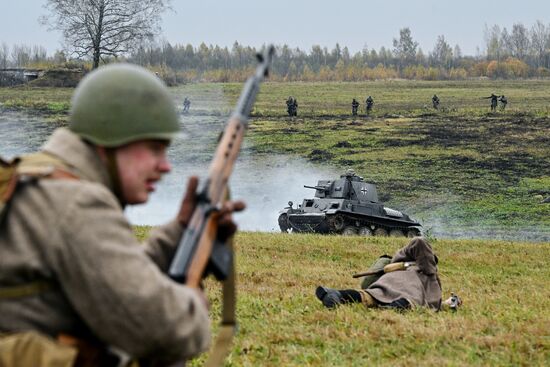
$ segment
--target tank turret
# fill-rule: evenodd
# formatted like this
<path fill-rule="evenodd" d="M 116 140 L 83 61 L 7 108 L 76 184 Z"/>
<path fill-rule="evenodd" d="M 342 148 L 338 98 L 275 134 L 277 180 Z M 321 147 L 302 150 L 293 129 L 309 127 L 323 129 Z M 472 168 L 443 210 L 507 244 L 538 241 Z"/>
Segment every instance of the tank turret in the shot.
<path fill-rule="evenodd" d="M 357 234 L 365 236 L 375 235 L 384 236 L 388 235 L 413 237 L 420 234 L 420 224 L 401 211 L 387 207 L 379 201 L 376 186 L 371 183 L 366 182 L 351 169 L 335 180 L 319 180 L 315 186 L 303 186 L 315 190 L 314 198 L 303 200 L 302 204 L 295 208 L 291 205 L 281 211 L 278 220 L 281 231 L 328 233 L 339 233 L 347 235 L 353 235 Z"/>

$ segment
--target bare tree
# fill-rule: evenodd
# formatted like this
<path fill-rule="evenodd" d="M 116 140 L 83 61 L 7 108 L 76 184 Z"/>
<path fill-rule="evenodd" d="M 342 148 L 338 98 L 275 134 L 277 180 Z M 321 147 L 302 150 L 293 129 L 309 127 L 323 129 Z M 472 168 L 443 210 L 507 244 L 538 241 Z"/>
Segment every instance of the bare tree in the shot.
<path fill-rule="evenodd" d="M 399 39 L 393 39 L 394 53 L 399 60 L 400 67 L 413 63 L 416 57 L 418 42 L 415 42 L 412 37 L 410 28 L 406 27 L 400 30 L 400 35 Z"/>
<path fill-rule="evenodd" d="M 461 48 L 460 47 L 458 44 L 456 44 L 453 51 L 453 56 L 455 61 L 457 61 L 461 59 L 463 57 Z"/>
<path fill-rule="evenodd" d="M 515 46 L 514 46 L 512 37 L 509 33 L 506 27 L 504 27 L 501 32 L 500 39 L 500 46 L 501 52 L 500 56 L 501 58 L 505 58 L 514 55 Z"/>
<path fill-rule="evenodd" d="M 0 47 L 0 68 L 4 69 L 8 67 L 9 51 L 9 46 L 4 42 L 3 41 Z"/>
<path fill-rule="evenodd" d="M 511 40 L 513 56 L 519 59 L 524 60 L 528 52 L 530 46 L 529 33 L 526 27 L 521 23 L 514 24 L 512 29 Z"/>
<path fill-rule="evenodd" d="M 484 37 L 486 45 L 487 58 L 490 60 L 495 60 L 500 61 L 502 54 L 502 46 L 501 31 L 499 26 L 495 25 L 489 29 L 487 25 L 485 25 L 484 30 Z"/>
<path fill-rule="evenodd" d="M 443 35 L 438 35 L 437 41 L 431 54 L 431 58 L 434 64 L 441 67 L 450 68 L 453 60 L 453 52 L 451 47 L 446 41 Z"/>
<path fill-rule="evenodd" d="M 32 48 L 31 60 L 34 64 L 35 63 L 43 62 L 47 60 L 47 51 L 43 46 L 35 45 Z"/>
<path fill-rule="evenodd" d="M 535 58 L 537 66 L 542 66 L 544 61 L 544 57 L 549 44 L 548 40 L 550 39 L 550 27 L 548 28 L 538 19 L 531 29 L 531 48 Z"/>
<path fill-rule="evenodd" d="M 12 64 L 16 66 L 17 67 L 22 67 L 26 66 L 30 63 L 31 57 L 31 47 L 24 45 L 14 45 L 12 48 L 11 56 L 12 62 Z"/>
<path fill-rule="evenodd" d="M 92 55 L 93 63 L 93 68 L 97 68 L 100 61 L 106 56 L 116 57 L 130 52 L 139 46 L 140 41 L 152 38 L 160 32 L 160 14 L 168 9 L 170 0 L 47 0 L 45 7 L 51 14 L 51 18 L 43 16 L 40 20 L 42 24 L 47 25 L 52 29 L 56 29 L 62 31 L 68 51 L 80 58 Z"/>

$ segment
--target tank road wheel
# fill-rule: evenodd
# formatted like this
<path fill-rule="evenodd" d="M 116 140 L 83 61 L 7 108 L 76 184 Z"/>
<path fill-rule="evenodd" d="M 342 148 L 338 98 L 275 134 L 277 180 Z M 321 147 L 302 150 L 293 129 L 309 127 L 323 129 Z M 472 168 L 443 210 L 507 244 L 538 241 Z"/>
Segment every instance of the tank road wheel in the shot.
<path fill-rule="evenodd" d="M 278 219 L 278 223 L 281 230 L 281 232 L 286 233 L 288 232 L 289 226 L 288 219 L 288 215 L 285 213 L 284 213 L 280 215 Z"/>
<path fill-rule="evenodd" d="M 342 231 L 342 235 L 347 236 L 353 236 L 357 235 L 357 230 L 355 227 L 351 226 L 346 226 Z"/>
<path fill-rule="evenodd" d="M 368 227 L 364 226 L 359 228 L 358 234 L 361 236 L 369 237 L 373 235 L 372 230 Z"/>
<path fill-rule="evenodd" d="M 328 219 L 328 223 L 331 230 L 333 231 L 337 231 L 337 232 L 343 229 L 345 224 L 345 223 L 344 219 L 342 215 L 337 214 L 333 216 L 332 216 Z"/>
<path fill-rule="evenodd" d="M 391 238 L 392 237 L 404 237 L 404 234 L 402 230 L 398 229 L 392 229 L 389 234 Z"/>
<path fill-rule="evenodd" d="M 386 229 L 379 227 L 374 230 L 374 234 L 375 236 L 386 237 L 388 236 L 388 233 Z"/>
<path fill-rule="evenodd" d="M 420 236 L 420 231 L 419 231 L 416 229 L 409 229 L 406 234 L 406 235 L 408 238 L 412 238 L 415 237 Z"/>

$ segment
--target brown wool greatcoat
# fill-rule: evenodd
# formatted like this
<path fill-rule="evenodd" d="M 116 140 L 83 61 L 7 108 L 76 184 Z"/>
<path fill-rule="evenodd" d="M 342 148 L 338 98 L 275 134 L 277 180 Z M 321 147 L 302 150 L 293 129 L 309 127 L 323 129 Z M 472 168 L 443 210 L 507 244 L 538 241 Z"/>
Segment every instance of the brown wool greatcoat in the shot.
<path fill-rule="evenodd" d="M 13 197 L 4 220 L 0 224 L 0 287 L 8 287 L 36 281 L 46 281 L 53 284 L 54 288 L 36 295 L 0 301 L 0 332 L 34 330 L 56 337 L 60 332 L 81 336 L 92 335 L 107 344 L 123 350 L 135 357 L 160 357 L 169 360 L 186 359 L 207 349 L 210 341 L 210 324 L 206 307 L 202 298 L 195 290 L 174 282 L 164 275 L 183 229 L 176 220 L 152 231 L 146 243 L 140 244 L 134 236 L 132 228 L 123 214 L 123 209 L 113 194 L 108 173 L 93 148 L 67 129 L 57 129 L 42 149 L 62 159 L 80 179 L 43 179 L 22 184 Z"/>
<path fill-rule="evenodd" d="M 384 304 L 393 302 L 401 298 L 405 298 L 415 305 L 420 306 L 424 306 L 438 310 L 441 308 L 441 298 L 442 294 L 440 281 L 437 272 L 437 265 L 436 258 L 429 243 L 422 238 L 416 237 L 406 246 L 397 252 L 392 259 L 390 263 L 401 262 L 416 262 L 416 265 L 410 267 L 406 270 L 391 272 L 385 274 L 365 290 L 380 303 Z"/>

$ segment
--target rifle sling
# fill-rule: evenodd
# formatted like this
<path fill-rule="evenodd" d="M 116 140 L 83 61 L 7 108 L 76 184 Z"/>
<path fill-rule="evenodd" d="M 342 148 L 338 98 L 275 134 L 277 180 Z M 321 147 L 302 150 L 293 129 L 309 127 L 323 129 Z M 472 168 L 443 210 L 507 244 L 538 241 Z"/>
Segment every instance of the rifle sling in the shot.
<path fill-rule="evenodd" d="M 56 286 L 52 283 L 47 281 L 35 281 L 20 285 L 5 287 L 0 287 L 0 300 L 4 300 L 20 298 L 24 297 L 33 296 L 53 289 Z"/>
<path fill-rule="evenodd" d="M 227 278 L 223 283 L 222 288 L 222 318 L 219 331 L 212 350 L 207 359 L 204 366 L 207 367 L 214 367 L 223 365 L 224 360 L 229 353 L 232 344 L 232 340 L 237 330 L 236 315 L 236 291 L 235 282 L 234 261 Z M 226 246 L 227 246 L 233 249 L 233 237 L 226 242 Z"/>

